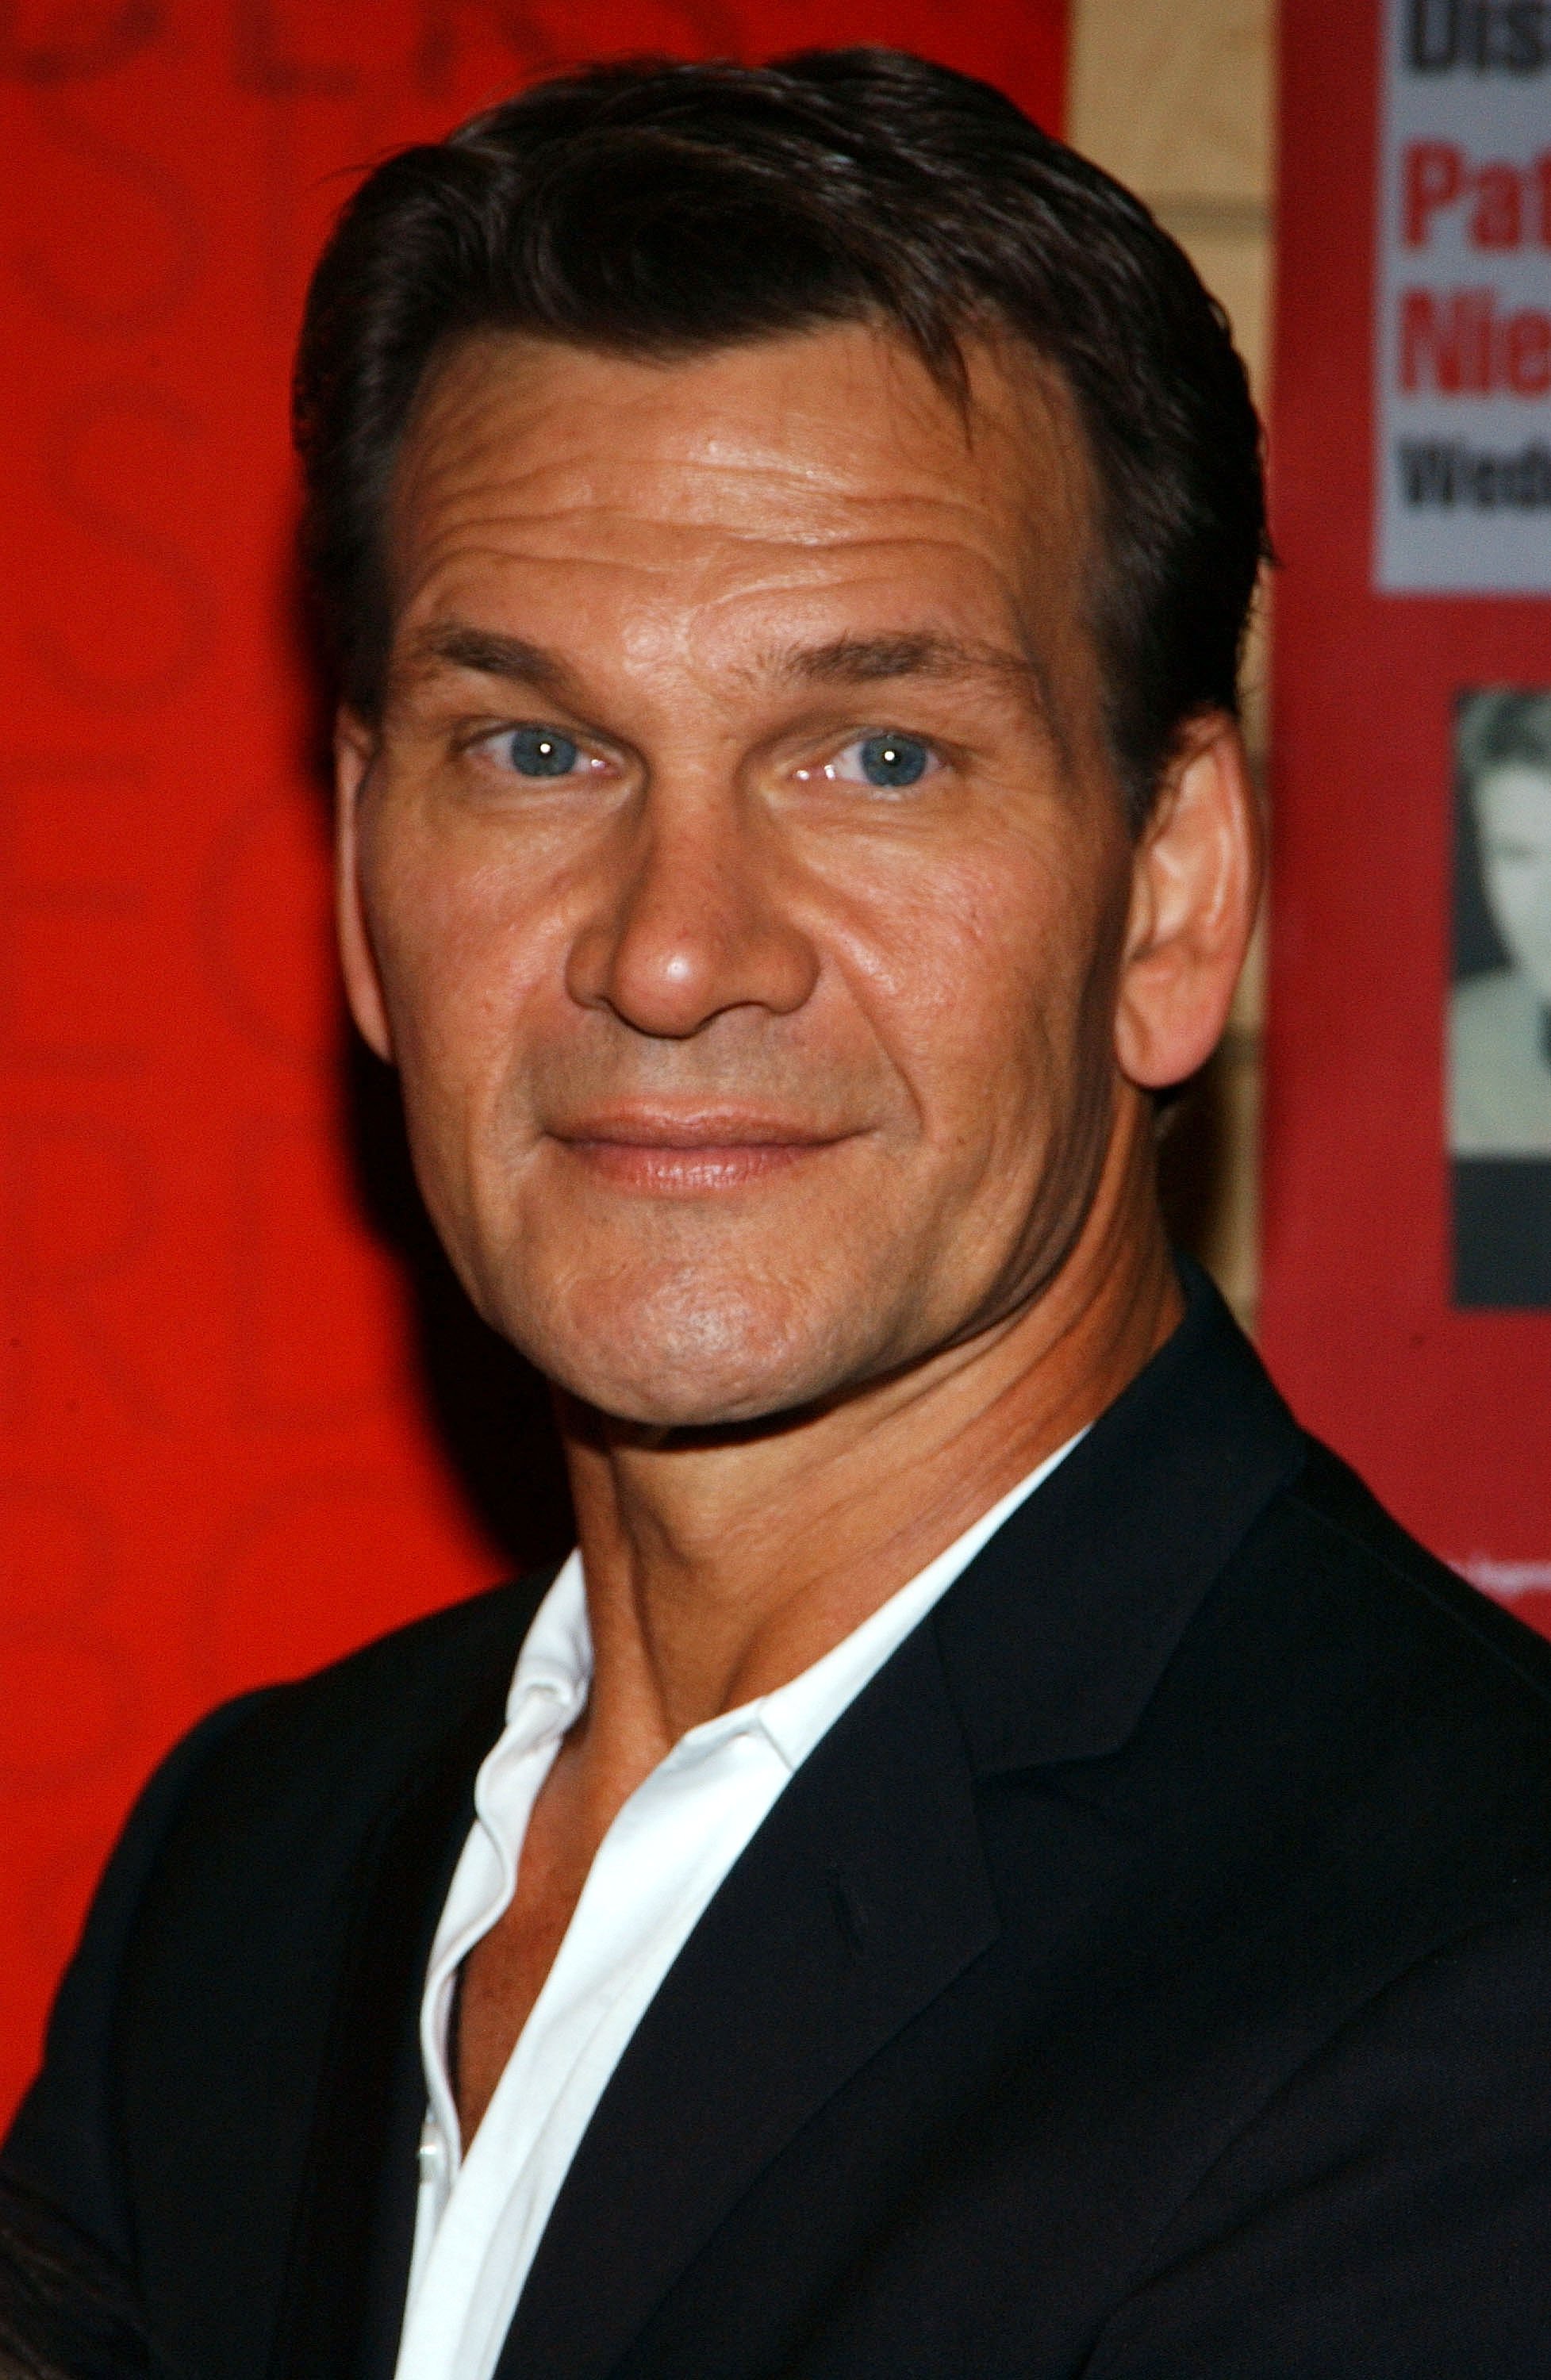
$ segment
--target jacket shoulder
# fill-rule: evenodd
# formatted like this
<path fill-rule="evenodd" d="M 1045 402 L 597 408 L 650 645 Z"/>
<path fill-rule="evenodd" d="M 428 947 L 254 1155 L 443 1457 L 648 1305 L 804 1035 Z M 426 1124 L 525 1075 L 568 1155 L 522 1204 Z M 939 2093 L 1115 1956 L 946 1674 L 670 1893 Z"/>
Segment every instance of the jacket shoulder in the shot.
<path fill-rule="evenodd" d="M 305 1679 L 262 1688 L 217 1707 L 172 1749 L 142 1791 L 116 1845 L 54 2007 L 42 2070 L 22 2106 L 4 2150 L 5 2168 L 124 2264 L 134 2257 L 138 2164 L 168 2164 L 164 2135 L 180 2094 L 215 2105 L 255 2075 L 269 2133 L 285 2135 L 284 2110 L 306 2104 L 306 2088 L 284 2079 L 318 2055 L 359 1864 L 375 1832 L 408 1791 L 429 1788 L 455 1806 L 499 1721 L 521 1639 L 549 1581 L 542 1575 L 469 1598 L 394 1631 Z M 128 2113 L 137 2095 L 153 2112 Z"/>
<path fill-rule="evenodd" d="M 1276 1945 L 1264 1982 L 1267 2006 L 1299 2002 L 1348 2012 L 1444 1942 L 1532 1898 L 1551 1902 L 1551 1647 L 1426 1553 L 1333 1454 L 1311 1440 L 1296 1473 L 1273 1494 L 1217 1576 L 1169 1663 L 1153 1701 L 1102 1789 L 1147 1836 L 1179 1925 L 1230 1909 L 1232 1939 Z"/>
<path fill-rule="evenodd" d="M 451 1760 L 470 1783 L 479 1757 L 498 1733 L 517 1652 L 549 1578 L 540 1575 L 479 1594 L 394 1630 L 309 1675 L 261 1690 L 239 1702 L 227 1723 L 212 1714 L 213 1738 L 164 1828 L 140 1914 L 164 1904 L 215 1911 L 246 1898 L 259 1912 L 269 1895 L 299 1889 L 302 1876 L 321 1880 L 348 1872 L 364 1840 L 408 1791 Z"/>
<path fill-rule="evenodd" d="M 418 1618 L 299 1679 L 274 1685 L 249 1698 L 246 1725 L 230 1748 L 258 1755 L 270 1746 L 291 1756 L 306 1747 L 325 1758 L 353 1760 L 367 1744 L 406 1744 L 445 1734 L 452 1719 L 499 1690 L 503 1699 L 526 1631 L 554 1573 L 547 1571 L 484 1592 Z"/>
<path fill-rule="evenodd" d="M 1551 1645 L 1425 1551 L 1338 1458 L 1313 1440 L 1298 1475 L 1273 1498 L 1217 1582 L 1165 1687 L 1167 1757 L 1202 1777 L 1230 1836 L 1269 1829 L 1281 1852 L 1266 1868 L 1281 1898 L 1303 1908 L 1310 1945 L 1336 1969 L 1395 1971 L 1459 1930 L 1486 1922 L 1526 1891 L 1551 1896 Z"/>
<path fill-rule="evenodd" d="M 1551 1744 L 1551 1644 L 1441 1561 L 1399 1524 L 1351 1467 L 1318 1440 L 1309 1439 L 1307 1460 L 1297 1480 L 1285 1492 L 1284 1526 L 1305 1539 L 1306 1555 L 1341 1574 L 1351 1590 L 1365 1589 L 1353 1606 L 1353 1621 L 1384 1629 L 1404 1625 L 1451 1666 L 1460 1694 L 1508 1698 L 1532 1720 L 1537 1712 Z"/>

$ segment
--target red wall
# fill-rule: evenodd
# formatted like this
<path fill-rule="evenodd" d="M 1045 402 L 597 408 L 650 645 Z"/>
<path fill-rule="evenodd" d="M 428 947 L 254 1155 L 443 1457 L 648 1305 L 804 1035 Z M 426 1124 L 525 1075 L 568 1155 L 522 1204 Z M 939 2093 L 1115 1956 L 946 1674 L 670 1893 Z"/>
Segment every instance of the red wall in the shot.
<path fill-rule="evenodd" d="M 0 15 L 0 128 L 10 194 L 3 237 L 9 504 L 0 755 L 0 1105 L 4 1329 L 0 1335 L 0 1814 L 7 1954 L 0 1965 L 0 2114 L 32 2066 L 44 2004 L 107 1844 L 146 1768 L 203 1707 L 253 1682 L 298 1672 L 416 1613 L 469 1592 L 563 1537 L 563 1510 L 538 1392 L 448 1292 L 406 1186 L 391 1093 L 344 1035 L 329 939 L 319 704 L 294 637 L 286 375 L 301 290 L 325 225 L 362 164 L 467 113 L 586 47 L 760 55 L 806 42 L 891 40 L 995 79 L 1050 125 L 1060 117 L 1064 0 L 591 0 L 588 8 L 400 0 L 27 0 Z"/>

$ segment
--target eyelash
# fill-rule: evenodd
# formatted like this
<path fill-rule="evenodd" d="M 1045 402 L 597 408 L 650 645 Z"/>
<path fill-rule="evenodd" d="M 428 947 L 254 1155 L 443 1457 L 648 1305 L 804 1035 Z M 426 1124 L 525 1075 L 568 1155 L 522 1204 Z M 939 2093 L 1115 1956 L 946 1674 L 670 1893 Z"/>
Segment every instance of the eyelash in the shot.
<path fill-rule="evenodd" d="M 513 769 L 513 773 L 538 783 L 561 780 L 576 773 L 601 773 L 610 763 L 587 750 L 576 737 L 550 723 L 534 721 L 503 725 L 499 730 L 486 733 L 474 739 L 470 748 L 499 763 L 501 747 L 514 745 L 519 736 L 533 739 L 533 758 L 543 758 L 552 747 L 562 747 L 573 757 L 566 765 L 551 770 L 541 766 L 527 771 Z"/>
<path fill-rule="evenodd" d="M 793 773 L 800 783 L 820 779 L 838 783 L 866 783 L 878 792 L 904 791 L 939 772 L 944 759 L 931 740 L 908 731 L 874 728 L 851 736 L 828 760 L 797 768 Z M 525 769 L 514 767 L 513 773 L 533 783 L 558 782 L 580 774 L 604 773 L 611 763 L 588 750 L 576 737 L 561 728 L 539 722 L 522 722 L 483 734 L 472 741 L 470 748 L 495 759 L 503 746 L 515 746 L 518 738 L 529 739 L 528 757 L 539 765 Z M 862 757 L 856 776 L 844 773 L 840 764 L 852 753 L 866 756 L 869 747 L 876 747 L 872 762 Z M 551 768 L 541 764 L 552 758 L 562 764 Z M 915 755 L 921 755 L 919 766 L 911 767 Z"/>
<path fill-rule="evenodd" d="M 865 777 L 876 791 L 904 791 L 937 772 L 943 764 L 942 756 L 929 739 L 903 730 L 873 729 L 851 737 L 830 760 L 814 769 L 801 769 L 794 772 L 802 782 L 818 775 L 833 782 L 854 783 L 857 780 L 842 775 L 837 765 L 851 752 L 866 753 L 869 746 L 878 747 L 877 764 L 890 772 L 902 767 L 907 773 Z M 910 753 L 918 752 L 923 756 L 922 766 L 910 771 Z M 861 765 L 865 772 L 868 764 L 864 760 Z"/>

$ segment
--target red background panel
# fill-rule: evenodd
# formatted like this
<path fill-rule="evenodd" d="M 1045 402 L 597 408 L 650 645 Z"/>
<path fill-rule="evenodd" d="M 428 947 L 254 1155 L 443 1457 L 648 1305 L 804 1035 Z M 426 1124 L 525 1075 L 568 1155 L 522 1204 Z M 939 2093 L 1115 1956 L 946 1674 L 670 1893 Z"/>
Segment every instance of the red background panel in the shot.
<path fill-rule="evenodd" d="M 300 1671 L 416 1613 L 469 1592 L 563 1540 L 565 1520 L 539 1393 L 450 1291 L 409 1187 L 391 1088 L 345 1036 L 329 940 L 320 698 L 297 638 L 285 402 L 290 353 L 306 273 L 331 216 L 363 165 L 579 54 L 648 49 L 760 56 L 807 42 L 891 40 L 995 79 L 1050 125 L 1060 116 L 1064 11 L 1060 0 L 592 0 L 588 8 L 405 0 L 24 0 L 0 16 L 0 120 L 8 194 L 0 249 L 6 322 L 7 555 L 0 730 L 0 1815 L 7 1947 L 0 1975 L 0 2111 L 33 2064 L 43 2006 L 107 1843 L 146 1767 L 204 1706 L 248 1684 Z"/>
<path fill-rule="evenodd" d="M 1375 0 L 1333 14 L 1324 0 L 1284 0 L 1273 457 L 1275 532 L 1282 565 L 1276 584 L 1271 967 L 1266 1070 L 1265 1242 L 1261 1325 L 1264 1351 L 1303 1419 L 1352 1460 L 1407 1524 L 1451 1561 L 1544 1562 L 1551 1553 L 1551 1315 L 1452 1309 L 1443 1104 L 1442 1033 L 1449 956 L 1453 701 L 1469 686 L 1551 683 L 1551 603 L 1476 597 L 1381 597 L 1373 591 L 1373 331 L 1378 30 Z M 1551 1631 L 1551 1594 L 1516 1605 Z"/>

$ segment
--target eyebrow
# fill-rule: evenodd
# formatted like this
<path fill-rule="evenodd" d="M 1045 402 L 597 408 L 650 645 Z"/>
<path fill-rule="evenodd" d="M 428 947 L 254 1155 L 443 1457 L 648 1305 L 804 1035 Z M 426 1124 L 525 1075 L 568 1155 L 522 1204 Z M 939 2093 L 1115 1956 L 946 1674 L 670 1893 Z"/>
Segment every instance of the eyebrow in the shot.
<path fill-rule="evenodd" d="M 992 674 L 1042 693 L 1041 674 L 1029 658 L 992 646 L 927 632 L 896 632 L 865 638 L 847 635 L 822 645 L 792 650 L 775 658 L 779 673 L 804 682 L 860 685 L 909 677 L 949 679 Z"/>
<path fill-rule="evenodd" d="M 574 700 L 577 690 L 575 675 L 559 655 L 527 639 L 454 621 L 432 624 L 416 637 L 394 674 L 400 682 L 431 674 L 442 664 L 520 683 L 559 699 Z"/>
<path fill-rule="evenodd" d="M 1057 714 L 1045 672 L 1034 658 L 988 644 L 927 631 L 898 631 L 866 638 L 847 635 L 814 646 L 791 648 L 767 657 L 764 666 L 773 674 L 797 684 L 861 686 L 906 679 L 950 681 L 989 676 L 1000 680 L 1033 706 L 1060 739 Z M 445 665 L 507 680 L 576 706 L 580 702 L 578 680 L 561 656 L 531 640 L 455 621 L 432 623 L 416 638 L 394 675 L 411 682 Z"/>

